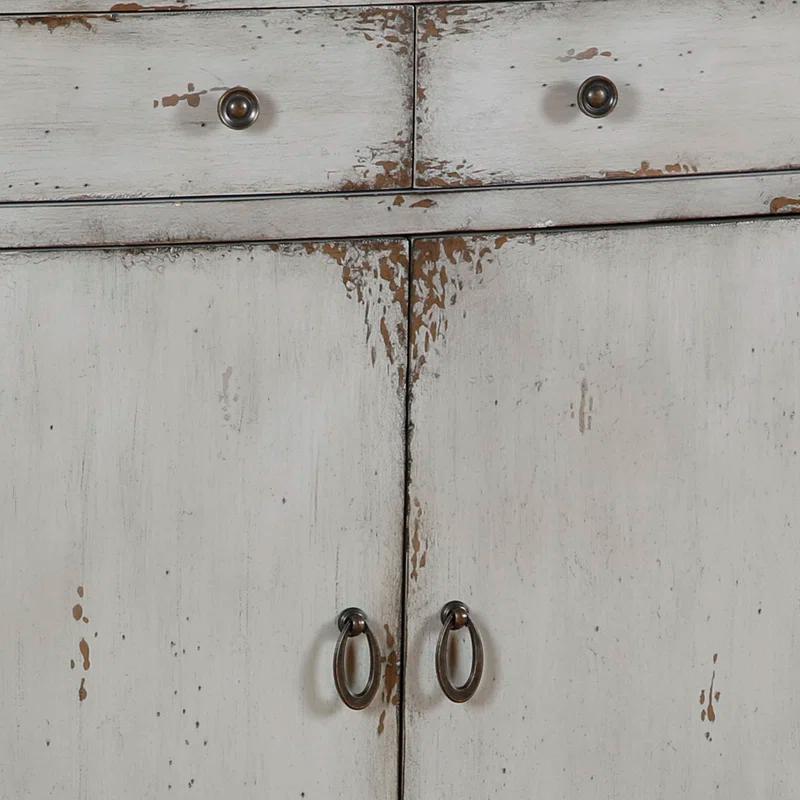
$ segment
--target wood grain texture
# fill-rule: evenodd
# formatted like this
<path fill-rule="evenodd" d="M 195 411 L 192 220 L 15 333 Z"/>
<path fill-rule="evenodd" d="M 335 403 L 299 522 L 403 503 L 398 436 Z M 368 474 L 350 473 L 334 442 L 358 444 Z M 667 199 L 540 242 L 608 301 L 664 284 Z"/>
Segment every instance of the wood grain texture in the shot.
<path fill-rule="evenodd" d="M 641 177 L 782 168 L 799 164 L 800 131 L 786 122 L 795 117 L 794 99 L 800 91 L 800 76 L 795 69 L 800 6 L 790 0 L 762 3 L 740 0 L 654 2 L 650 0 L 610 0 L 606 2 L 537 2 L 423 6 L 418 9 L 418 48 L 416 185 L 421 187 L 490 185 L 591 178 Z M 619 105 L 609 117 L 595 121 L 579 112 L 575 96 L 583 80 L 597 73 L 610 77 L 619 89 Z"/>
<path fill-rule="evenodd" d="M 454 237 L 414 242 L 412 348 L 409 629 L 406 748 L 407 795 L 422 800 L 503 798 L 724 797 L 736 800 L 795 798 L 800 780 L 800 702 L 795 688 L 800 662 L 800 549 L 797 545 L 800 417 L 800 275 L 797 269 L 800 223 L 794 219 L 537 234 Z M 488 660 L 482 687 L 464 707 L 447 702 L 435 681 L 434 654 L 440 608 L 451 598 L 467 602 L 483 636 Z M 464 670 L 469 652 L 465 646 L 456 659 Z"/>
<path fill-rule="evenodd" d="M 654 221 L 800 213 L 800 171 L 673 180 L 653 179 L 570 185 L 554 184 L 506 189 L 438 190 L 375 194 L 292 196 L 172 202 L 163 201 L 0 205 L 0 248 L 228 241 L 282 240 L 286 239 L 431 234 L 450 231 L 509 230 Z"/>
<path fill-rule="evenodd" d="M 397 661 L 402 556 L 404 393 L 389 345 L 405 335 L 405 303 L 394 298 L 406 284 L 407 242 L 385 241 L 341 244 L 0 254 L 2 474 L 0 589 L 5 610 L 0 626 L 0 798 L 11 800 L 191 797 L 393 799 L 397 792 Z M 353 713 L 336 697 L 331 672 L 337 612 L 357 603 L 369 616 L 385 656 L 380 694 L 368 711 Z"/>
<path fill-rule="evenodd" d="M 15 143 L 0 154 L 0 199 L 13 201 L 82 198 L 182 196 L 402 188 L 410 185 L 413 11 L 406 6 L 286 10 L 255 12 L 7 17 L 0 19 L 0 40 L 8 107 L 15 110 L 0 121 L 0 140 Z M 251 129 L 233 132 L 218 121 L 216 102 L 226 88 L 242 84 L 257 93 L 262 113 Z"/>

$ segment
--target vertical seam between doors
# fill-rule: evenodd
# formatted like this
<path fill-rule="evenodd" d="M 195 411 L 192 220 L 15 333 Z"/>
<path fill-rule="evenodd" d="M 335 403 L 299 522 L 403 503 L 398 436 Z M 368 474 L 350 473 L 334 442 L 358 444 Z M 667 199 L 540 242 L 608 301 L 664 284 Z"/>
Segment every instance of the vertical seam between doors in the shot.
<path fill-rule="evenodd" d="M 399 672 L 398 739 L 397 800 L 405 800 L 405 738 L 406 716 L 405 712 L 407 659 L 407 602 L 409 577 L 408 562 L 408 553 L 410 541 L 409 528 L 410 452 L 411 422 L 411 352 L 413 285 L 413 255 L 414 239 L 410 236 L 406 238 L 408 250 L 407 287 L 405 398 L 404 439 L 403 520 L 400 639 Z M 415 183 L 417 150 L 416 133 L 417 101 L 417 43 L 418 7 L 412 4 L 412 54 L 411 89 L 411 177 L 410 188 L 414 189 Z"/>
<path fill-rule="evenodd" d="M 405 382 L 404 451 L 403 512 L 402 562 L 400 640 L 399 667 L 398 742 L 398 787 L 397 794 L 398 800 L 405 800 L 405 732 L 406 716 L 405 712 L 407 657 L 407 633 L 408 629 L 407 610 L 407 602 L 409 575 L 408 565 L 409 531 L 410 449 L 411 427 L 411 334 L 413 290 L 413 238 L 406 238 L 408 248 L 407 287 L 407 316 L 406 321 L 407 337 Z"/>

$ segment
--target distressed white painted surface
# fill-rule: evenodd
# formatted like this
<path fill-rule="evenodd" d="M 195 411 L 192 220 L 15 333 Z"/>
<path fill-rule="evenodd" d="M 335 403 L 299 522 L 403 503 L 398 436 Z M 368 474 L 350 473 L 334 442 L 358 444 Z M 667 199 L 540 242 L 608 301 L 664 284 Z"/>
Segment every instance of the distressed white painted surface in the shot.
<path fill-rule="evenodd" d="M 380 331 L 385 324 L 393 345 L 404 329 L 403 304 L 392 299 L 394 281 L 405 286 L 406 242 L 340 244 L 1 254 L 0 263 L 2 493 L 0 584 L 5 611 L 0 622 L 0 793 L 3 800 L 142 798 L 396 798 L 397 769 L 396 676 L 391 666 L 373 707 L 359 714 L 345 708 L 335 694 L 331 673 L 336 614 L 350 604 L 366 609 L 386 656 L 395 649 L 399 625 L 402 546 L 404 398 Z M 85 670 L 80 640 L 90 648 Z"/>
<path fill-rule="evenodd" d="M 0 152 L 0 200 L 37 200 L 85 197 L 207 195 L 399 188 L 410 184 L 412 10 L 404 6 L 357 9 L 311 9 L 253 12 L 1 18 L 0 46 L 7 107 L 15 111 L 0 118 L 0 140 L 11 144 Z M 245 84 L 260 98 L 261 115 L 251 129 L 233 132 L 219 122 L 215 105 L 225 88 Z"/>
<path fill-rule="evenodd" d="M 418 14 L 418 105 L 416 182 L 420 186 L 456 186 L 609 177 L 783 168 L 798 163 L 800 128 L 786 122 L 796 118 L 795 98 L 800 92 L 797 34 L 800 24 L 800 6 L 790 0 L 727 0 L 654 2 L 650 0 L 610 0 L 606 2 L 504 3 L 420 7 Z M 605 119 L 591 120 L 574 106 L 579 85 L 592 74 L 605 74 L 617 84 L 620 97 L 617 109 Z"/>
<path fill-rule="evenodd" d="M 728 175 L 676 180 L 654 179 L 495 189 L 440 190 L 392 193 L 223 199 L 218 200 L 69 203 L 0 206 L 0 248 L 185 242 L 190 241 L 251 241 L 255 240 L 427 234 L 481 229 L 510 230 L 666 220 L 800 213 L 800 172 L 747 175 Z"/>
<path fill-rule="evenodd" d="M 797 489 L 800 479 L 800 275 L 797 269 L 799 221 L 773 220 L 744 223 L 461 238 L 417 242 L 414 287 L 414 382 L 411 412 L 411 577 L 408 603 L 407 796 L 422 800 L 506 798 L 795 798 L 800 781 L 800 558 Z M 447 702 L 436 684 L 433 664 L 439 609 L 450 598 L 467 601 L 483 634 L 488 658 L 483 686 L 465 707 Z"/>
<path fill-rule="evenodd" d="M 240 0 L 175 0 L 171 2 L 160 0 L 154 3 L 120 2 L 113 2 L 98 0 L 12 0 L 6 0 L 1 9 L 2 13 L 24 14 L 62 13 L 104 13 L 177 12 L 197 10 L 224 10 L 229 9 L 298 7 L 296 0 L 265 0 L 265 2 L 244 2 Z M 305 4 L 305 7 L 380 5 L 380 1 L 360 0 L 315 0 Z M 421 0 L 408 0 L 410 6 Z"/>

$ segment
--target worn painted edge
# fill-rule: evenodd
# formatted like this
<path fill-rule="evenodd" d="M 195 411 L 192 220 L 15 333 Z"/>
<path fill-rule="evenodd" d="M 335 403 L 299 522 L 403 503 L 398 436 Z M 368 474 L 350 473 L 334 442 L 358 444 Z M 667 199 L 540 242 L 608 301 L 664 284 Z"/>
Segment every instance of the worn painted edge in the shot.
<path fill-rule="evenodd" d="M 379 237 L 390 236 L 423 236 L 453 232 L 493 231 L 769 215 L 800 214 L 800 170 L 787 172 L 548 185 L 529 187 L 285 196 L 167 201 L 123 201 L 80 203 L 25 203 L 0 205 L 0 249 L 72 246 L 96 246 Z"/>
<path fill-rule="evenodd" d="M 275 9 L 326 8 L 340 6 L 380 6 L 387 4 L 381 0 L 314 0 L 308 3 L 301 3 L 296 0 L 266 0 L 258 5 L 238 0 L 158 0 L 135 2 L 116 1 L 98 2 L 91 0 L 17 0 L 13 4 L 9 3 L 0 10 L 0 17 L 24 15 L 62 15 L 66 14 L 97 15 L 112 13 L 161 13 L 199 11 L 265 11 Z M 452 0 L 404 0 L 403 5 L 408 5 L 450 3 Z M 506 0 L 466 0 L 466 3 L 502 2 Z"/>

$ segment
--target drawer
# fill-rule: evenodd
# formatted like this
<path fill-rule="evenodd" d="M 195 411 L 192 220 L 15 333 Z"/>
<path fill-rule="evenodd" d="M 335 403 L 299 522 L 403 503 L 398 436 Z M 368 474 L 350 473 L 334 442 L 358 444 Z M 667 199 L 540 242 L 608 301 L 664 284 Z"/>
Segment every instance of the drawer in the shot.
<path fill-rule="evenodd" d="M 800 162 L 800 136 L 796 100 L 800 93 L 800 72 L 797 67 L 800 6 L 791 0 L 731 0 L 655 2 L 651 0 L 582 1 L 425 6 L 418 8 L 417 135 L 416 185 L 421 187 L 493 185 L 543 181 L 646 177 L 792 168 Z M 608 116 L 593 119 L 580 111 L 577 90 L 588 77 L 605 75 L 617 87 L 618 103 Z"/>
<path fill-rule="evenodd" d="M 4 17 L 0 22 L 0 63 L 4 79 L 6 112 L 1 121 L 0 199 L 12 201 L 372 190 L 409 187 L 411 179 L 413 64 L 413 9 L 404 6 L 230 12 Z M 243 85 L 257 96 L 261 113 L 249 129 L 232 131 L 218 120 L 217 101 L 228 88 Z"/>

